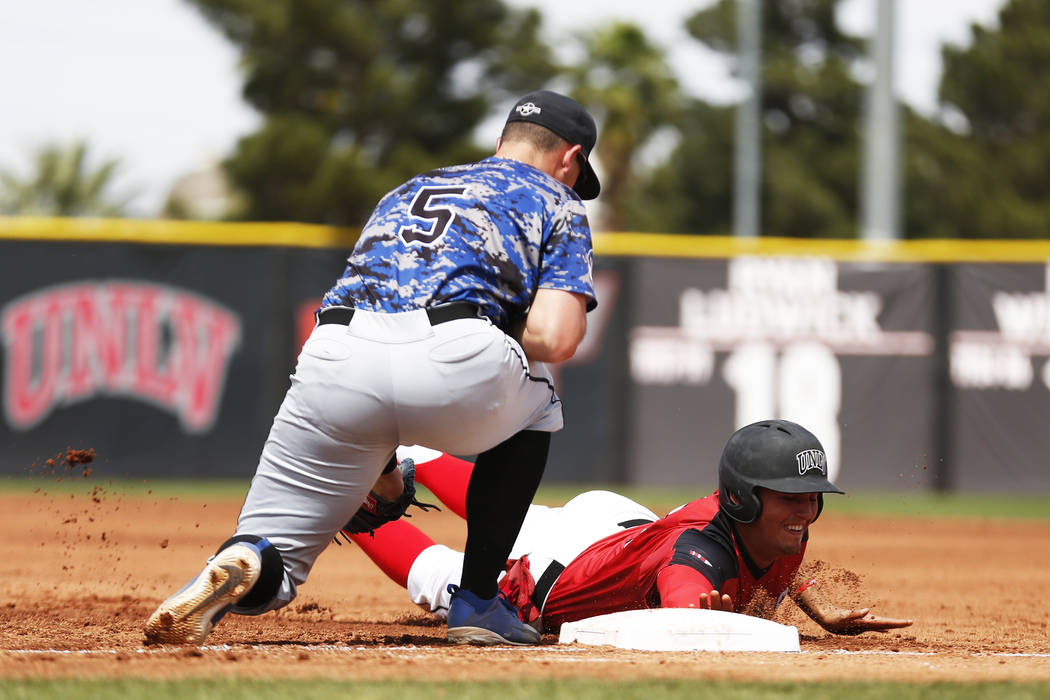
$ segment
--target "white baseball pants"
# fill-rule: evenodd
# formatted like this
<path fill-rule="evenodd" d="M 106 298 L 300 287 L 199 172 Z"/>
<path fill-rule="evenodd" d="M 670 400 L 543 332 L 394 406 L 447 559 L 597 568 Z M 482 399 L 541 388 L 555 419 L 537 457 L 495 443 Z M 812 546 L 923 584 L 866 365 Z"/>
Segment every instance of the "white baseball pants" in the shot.
<path fill-rule="evenodd" d="M 597 490 L 578 495 L 561 507 L 531 505 L 510 555 L 511 560 L 528 554 L 532 576 L 538 581 L 549 564 L 556 561 L 566 566 L 590 545 L 622 529 L 621 523 L 640 520 L 656 521 L 659 517 L 648 509 L 621 495 L 612 492 Z M 443 545 L 434 545 L 424 550 L 412 564 L 407 581 L 407 590 L 411 600 L 441 619 L 446 619 L 450 596 L 446 589 L 449 583 L 458 584 L 462 569 L 463 554 Z"/>

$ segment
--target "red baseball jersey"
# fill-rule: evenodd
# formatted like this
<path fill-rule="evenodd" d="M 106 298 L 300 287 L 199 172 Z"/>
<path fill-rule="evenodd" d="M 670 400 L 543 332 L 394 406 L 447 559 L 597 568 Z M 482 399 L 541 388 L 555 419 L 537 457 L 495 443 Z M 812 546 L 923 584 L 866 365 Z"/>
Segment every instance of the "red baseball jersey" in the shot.
<path fill-rule="evenodd" d="M 758 568 L 734 536 L 730 518 L 720 511 L 716 492 L 710 496 L 690 502 L 656 522 L 636 526 L 606 537 L 587 548 L 566 567 L 552 588 L 543 609 L 544 627 L 555 631 L 565 622 L 620 611 L 660 607 L 699 607 L 699 595 L 714 590 L 730 595 L 738 613 L 746 608 L 760 589 L 779 604 L 792 582 L 804 556 L 806 539 L 799 554 L 780 557 L 766 569 Z"/>

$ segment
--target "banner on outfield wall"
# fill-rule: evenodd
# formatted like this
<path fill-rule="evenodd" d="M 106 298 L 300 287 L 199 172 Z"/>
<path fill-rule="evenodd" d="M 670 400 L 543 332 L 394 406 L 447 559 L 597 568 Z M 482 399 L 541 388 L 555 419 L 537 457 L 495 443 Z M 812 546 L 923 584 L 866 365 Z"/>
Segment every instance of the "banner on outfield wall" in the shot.
<path fill-rule="evenodd" d="M 845 489 L 913 490 L 932 487 L 1007 491 L 1050 490 L 1050 308 L 1050 264 L 853 263 L 819 257 L 741 256 L 729 259 L 699 260 L 641 259 L 632 270 L 636 287 L 629 332 L 630 399 L 629 482 L 669 484 L 716 483 L 718 458 L 726 437 L 736 428 L 772 415 L 806 425 L 820 438 L 828 454 L 830 477 Z"/>
<path fill-rule="evenodd" d="M 782 417 L 804 425 L 820 438 L 827 454 L 830 478 L 844 488 L 908 488 L 927 483 L 932 387 L 931 288 L 926 268 L 916 264 L 864 265 L 838 263 L 828 258 L 743 257 L 727 260 L 639 260 L 634 274 L 639 292 L 629 339 L 631 400 L 631 480 L 681 485 L 695 479 L 715 485 L 721 448 L 734 429 L 765 418 Z"/>
<path fill-rule="evenodd" d="M 610 482 L 714 488 L 721 447 L 736 427 L 768 417 L 785 417 L 809 427 L 824 442 L 832 478 L 846 490 L 922 490 L 937 487 L 967 490 L 1050 491 L 1050 272 L 1049 257 L 977 263 L 940 258 L 855 256 L 816 241 L 787 254 L 764 241 L 742 254 L 722 239 L 727 254 L 710 254 L 715 243 L 703 238 L 704 256 L 597 249 L 595 285 L 600 306 L 589 315 L 587 336 L 574 358 L 554 371 L 565 414 L 565 429 L 554 436 L 545 480 L 552 482 Z M 0 226 L 0 474 L 31 474 L 67 448 L 96 450 L 95 473 L 109 476 L 246 477 L 252 474 L 321 295 L 344 269 L 344 240 L 311 246 L 301 230 L 274 243 L 231 234 L 228 245 L 121 237 L 5 237 Z"/>
<path fill-rule="evenodd" d="M 293 300 L 335 279 L 343 265 L 339 254 L 332 251 L 296 250 L 292 260 L 287 249 L 271 247 L 235 247 L 29 241 L 0 241 L 0 393 L 3 403 L 0 430 L 0 474 L 43 473 L 46 462 L 68 449 L 94 449 L 98 457 L 95 471 L 113 476 L 250 476 L 294 366 Z"/>
<path fill-rule="evenodd" d="M 951 384 L 953 394 L 949 457 L 953 484 L 963 489 L 1013 491 L 1050 491 L 1050 262 L 1042 264 L 989 265 L 985 264 L 959 264 L 952 267 Z"/>

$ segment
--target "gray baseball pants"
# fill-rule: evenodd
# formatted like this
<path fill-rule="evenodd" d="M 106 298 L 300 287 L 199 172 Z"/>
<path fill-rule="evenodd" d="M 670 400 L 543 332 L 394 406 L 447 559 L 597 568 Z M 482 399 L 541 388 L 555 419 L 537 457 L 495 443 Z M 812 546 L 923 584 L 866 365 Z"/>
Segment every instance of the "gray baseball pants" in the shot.
<path fill-rule="evenodd" d="M 389 315 L 358 310 L 348 324 L 317 325 L 302 349 L 288 392 L 276 416 L 238 520 L 237 533 L 266 537 L 284 558 L 285 576 L 275 600 L 249 613 L 256 614 L 284 606 L 293 599 L 319 555 L 358 508 L 399 445 L 421 445 L 452 454 L 471 455 L 484 452 L 522 430 L 554 432 L 562 427 L 561 405 L 546 367 L 540 363 L 529 365 L 519 344 L 485 319 L 458 319 L 432 326 L 424 310 Z"/>

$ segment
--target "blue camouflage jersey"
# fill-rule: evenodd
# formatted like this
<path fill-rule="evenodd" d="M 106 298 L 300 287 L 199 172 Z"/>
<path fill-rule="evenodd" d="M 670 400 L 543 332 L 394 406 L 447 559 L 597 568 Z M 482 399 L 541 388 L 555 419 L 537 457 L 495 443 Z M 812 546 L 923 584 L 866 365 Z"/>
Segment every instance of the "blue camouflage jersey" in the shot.
<path fill-rule="evenodd" d="M 572 189 L 537 168 L 514 160 L 490 157 L 477 163 L 448 167 L 419 175 L 384 196 L 365 225 L 341 279 L 323 296 L 322 307 L 337 305 L 393 313 L 463 301 L 474 302 L 501 329 L 524 317 L 538 288 L 552 288 L 586 295 L 588 312 L 596 306 L 592 278 L 593 256 L 590 231 L 584 205 Z"/>

